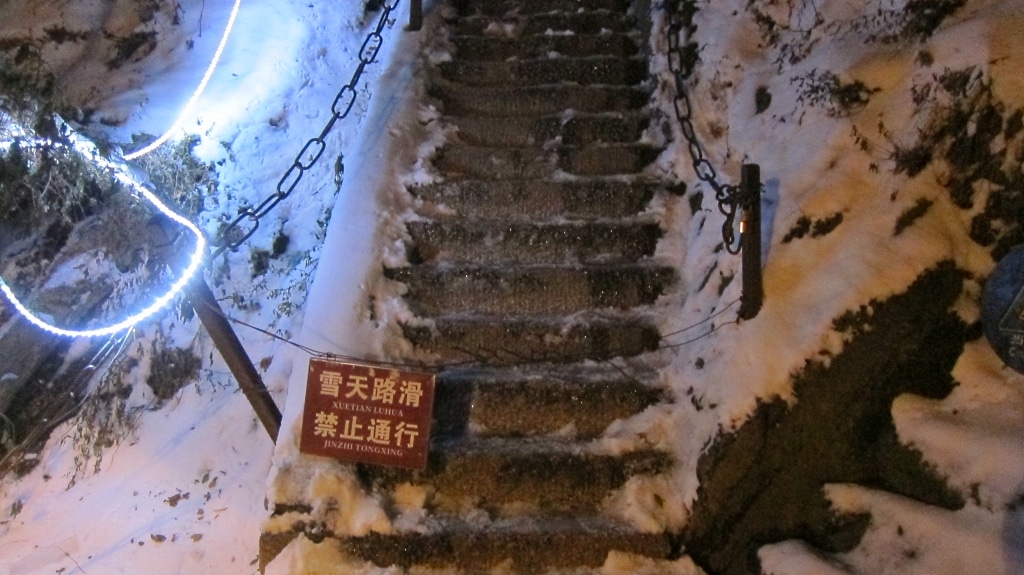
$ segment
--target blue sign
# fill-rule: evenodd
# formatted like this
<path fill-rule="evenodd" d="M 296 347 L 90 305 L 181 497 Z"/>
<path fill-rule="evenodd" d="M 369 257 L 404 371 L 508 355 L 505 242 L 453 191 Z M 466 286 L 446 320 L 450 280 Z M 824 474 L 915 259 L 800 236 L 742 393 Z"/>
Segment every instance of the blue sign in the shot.
<path fill-rule="evenodd" d="M 982 297 L 982 321 L 986 337 L 1000 358 L 1009 366 L 1019 372 L 1024 373 L 1024 245 L 1015 248 L 1000 261 L 989 278 Z"/>

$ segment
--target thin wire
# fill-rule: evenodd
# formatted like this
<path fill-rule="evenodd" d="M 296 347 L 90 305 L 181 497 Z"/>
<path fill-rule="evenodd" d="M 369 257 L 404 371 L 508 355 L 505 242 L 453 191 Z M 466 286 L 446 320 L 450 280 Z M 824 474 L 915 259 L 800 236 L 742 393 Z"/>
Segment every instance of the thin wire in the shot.
<path fill-rule="evenodd" d="M 169 129 L 161 136 L 148 145 L 134 152 L 124 155 L 124 160 L 133 160 L 152 152 L 168 141 L 183 125 L 187 116 L 195 105 L 205 90 L 222 55 L 233 27 L 241 5 L 241 0 L 235 0 L 232 10 L 216 51 L 199 84 L 175 121 Z"/>
<path fill-rule="evenodd" d="M 659 349 L 672 349 L 684 346 L 708 337 L 726 325 L 736 324 L 740 323 L 736 320 L 731 320 L 711 329 L 711 330 L 704 334 L 695 338 L 682 342 L 660 346 Z"/>
<path fill-rule="evenodd" d="M 524 358 L 507 350 L 480 349 L 475 353 L 465 349 L 460 349 L 463 353 L 477 357 L 476 361 L 470 360 L 459 362 L 444 363 L 428 365 L 424 364 L 412 364 L 364 358 L 321 351 L 289 339 L 211 308 L 216 313 L 229 321 L 252 329 L 297 348 L 315 357 L 334 358 L 355 362 L 414 369 L 427 369 L 439 371 L 476 363 L 480 361 L 499 360 L 501 351 L 512 356 L 511 360 L 521 362 L 525 359 L 548 361 L 554 359 L 562 361 L 575 359 L 582 360 L 589 359 L 585 356 L 557 355 L 540 358 Z M 736 320 L 732 320 L 712 328 L 710 331 L 692 339 L 673 344 L 660 345 L 657 349 L 672 349 L 684 346 L 706 338 L 725 326 L 740 323 Z M 721 310 L 702 321 L 662 337 L 668 337 L 696 327 L 723 313 L 741 300 L 737 299 Z M 622 367 L 615 364 L 609 359 L 598 360 L 608 364 L 628 377 L 635 379 L 624 371 Z M 489 352 L 493 354 L 488 358 L 482 352 Z"/>
<path fill-rule="evenodd" d="M 229 321 L 251 329 L 299 349 L 315 357 L 336 358 L 350 361 L 403 368 L 430 369 L 437 367 L 418 364 L 411 364 L 381 360 L 373 360 L 329 352 L 321 351 L 281 336 L 268 330 L 254 325 L 232 316 L 211 306 L 206 306 L 210 311 L 219 315 Z M 441 369 L 459 364 L 454 363 L 440 366 Z"/>
<path fill-rule="evenodd" d="M 682 333 L 699 326 L 726 312 L 726 311 L 741 300 L 738 298 L 717 312 L 698 322 L 673 332 L 663 335 L 662 338 L 668 338 Z"/>
<path fill-rule="evenodd" d="M 72 392 L 96 374 L 109 368 L 108 363 L 122 354 L 129 344 L 134 332 L 130 330 L 120 335 L 111 335 L 109 340 L 99 347 L 90 360 L 88 365 L 79 370 L 74 376 L 74 380 L 69 386 Z M 36 425 L 18 444 L 14 445 L 0 459 L 0 473 L 6 473 L 9 461 L 17 455 L 24 453 L 27 446 L 46 430 L 55 428 L 79 411 L 82 406 L 94 395 L 88 390 L 74 405 L 59 413 L 53 414 L 46 414 L 45 424 Z M 3 416 L 12 426 L 13 432 L 13 425 L 10 420 Z"/>

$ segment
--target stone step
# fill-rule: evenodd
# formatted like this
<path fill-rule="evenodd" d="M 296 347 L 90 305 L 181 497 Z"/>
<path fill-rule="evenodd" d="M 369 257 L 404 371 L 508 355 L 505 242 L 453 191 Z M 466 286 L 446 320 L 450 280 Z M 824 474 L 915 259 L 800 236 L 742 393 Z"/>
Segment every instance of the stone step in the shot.
<path fill-rule="evenodd" d="M 519 59 L 503 61 L 469 61 L 459 59 L 440 63 L 436 68 L 442 76 L 454 82 L 476 86 L 509 86 L 517 89 L 527 86 L 572 83 L 584 85 L 634 85 L 642 82 L 648 77 L 647 62 L 641 59 L 606 56 L 591 56 L 579 58 L 557 58 Z"/>
<path fill-rule="evenodd" d="M 448 212 L 452 218 L 459 217 L 475 219 L 501 219 L 509 222 L 545 220 L 556 218 L 567 220 L 590 220 L 602 218 L 632 217 L 644 210 L 657 189 L 654 184 L 610 178 L 593 178 L 584 180 L 487 181 L 483 180 L 456 180 L 411 187 L 408 191 L 421 200 Z"/>
<path fill-rule="evenodd" d="M 621 12 L 627 11 L 630 5 L 631 0 L 490 0 L 486 1 L 458 0 L 453 3 L 457 11 L 462 15 L 504 15 L 509 13 L 528 14 L 545 13 L 555 11 L 562 12 L 584 10 L 607 10 Z"/>
<path fill-rule="evenodd" d="M 577 176 L 608 176 L 637 174 L 656 159 L 661 150 L 648 144 L 629 143 L 625 144 L 606 144 L 580 147 L 572 146 L 555 146 L 550 149 L 535 147 L 491 147 L 451 144 L 439 149 L 433 160 L 434 166 L 449 178 L 489 179 L 498 180 L 529 180 L 553 177 L 558 170 Z"/>
<path fill-rule="evenodd" d="M 553 141 L 561 135 L 563 120 L 558 114 L 533 118 L 513 116 L 476 116 L 446 117 L 445 122 L 455 130 L 450 141 L 476 146 L 495 147 L 505 146 L 516 147 L 540 146 Z"/>
<path fill-rule="evenodd" d="M 625 144 L 610 144 L 576 147 L 578 146 L 564 146 L 557 149 L 559 153 L 558 167 L 565 172 L 578 176 L 607 176 L 636 174 L 656 160 L 662 150 L 651 145 L 639 143 L 629 143 Z"/>
<path fill-rule="evenodd" d="M 500 146 L 516 147 L 539 146 L 553 142 L 574 146 L 584 146 L 600 142 L 609 143 L 625 143 L 638 141 L 649 122 L 649 115 L 636 112 L 593 114 L 558 115 L 529 118 L 511 116 L 475 116 L 447 117 L 445 121 L 456 129 L 455 141 L 471 145 L 491 147 Z"/>
<path fill-rule="evenodd" d="M 430 521 L 426 528 L 389 535 L 375 533 L 339 540 L 339 552 L 368 560 L 381 567 L 397 566 L 406 569 L 413 566 L 437 569 L 441 572 L 455 574 L 509 573 L 518 575 L 550 573 L 557 569 L 595 568 L 602 565 L 611 551 L 636 554 L 658 559 L 668 559 L 673 550 L 668 535 L 641 533 L 621 522 L 599 517 L 556 517 L 536 519 L 518 518 L 492 521 L 482 518 L 476 520 L 457 517 L 439 517 Z"/>
<path fill-rule="evenodd" d="M 551 151 L 536 147 L 485 147 L 450 144 L 438 150 L 433 160 L 433 165 L 448 178 L 492 179 L 499 180 L 540 179 L 552 176 L 557 168 L 557 155 Z"/>
<path fill-rule="evenodd" d="M 627 33 L 633 31 L 636 25 L 634 18 L 621 12 L 616 12 L 605 10 L 592 10 L 588 11 L 554 12 L 527 14 L 512 12 L 500 15 L 463 15 L 448 21 L 451 32 L 455 35 L 467 35 L 505 37 L 509 38 L 572 33 L 593 35 L 602 34 Z"/>
<path fill-rule="evenodd" d="M 571 314 L 596 309 L 627 309 L 652 304 L 676 278 L 673 268 L 645 264 L 620 264 L 616 265 L 571 265 L 445 266 L 423 265 L 385 270 L 385 276 L 407 285 L 407 292 L 403 297 L 412 312 L 423 318 L 472 312 L 478 315 L 530 315 Z"/>
<path fill-rule="evenodd" d="M 428 88 L 430 95 L 441 100 L 445 114 L 455 116 L 475 115 L 488 116 L 534 116 L 557 115 L 569 110 L 586 113 L 624 112 L 642 110 L 648 103 L 649 89 L 638 86 L 587 86 L 572 84 L 514 87 L 490 87 L 468 86 L 437 77 L 433 79 Z"/>
<path fill-rule="evenodd" d="M 373 491 L 387 493 L 402 483 L 426 488 L 429 495 L 424 505 L 435 513 L 477 508 L 502 516 L 549 514 L 554 513 L 598 513 L 602 500 L 633 476 L 657 474 L 667 469 L 670 463 L 667 453 L 647 450 L 611 455 L 593 453 L 587 444 L 543 438 L 524 439 L 490 438 L 436 438 L 432 441 L 427 470 L 421 471 L 366 465 L 359 466 L 359 476 Z"/>
<path fill-rule="evenodd" d="M 557 56 L 573 57 L 594 56 L 604 56 L 633 57 L 639 53 L 637 42 L 631 35 L 622 33 L 603 33 L 605 34 L 538 35 L 521 38 L 515 38 L 491 36 L 456 36 L 451 39 L 455 49 L 455 58 L 464 61 L 501 61 L 511 59 L 527 59 Z"/>
<path fill-rule="evenodd" d="M 660 339 L 657 328 L 644 318 L 634 314 L 581 314 L 568 318 L 545 316 L 532 317 L 446 316 L 431 319 L 432 326 L 403 324 L 402 329 L 405 336 L 415 347 L 438 356 L 445 363 L 462 362 L 495 365 L 548 362 L 553 363 L 575 363 L 585 360 L 606 360 L 618 357 L 630 357 L 657 349 Z"/>
<path fill-rule="evenodd" d="M 441 435 L 512 436 L 532 436 L 558 433 L 584 439 L 598 436 L 614 421 L 635 415 L 662 399 L 662 392 L 648 383 L 656 378 L 650 369 L 636 369 L 629 366 L 618 368 L 604 364 L 592 365 L 548 365 L 508 368 L 459 368 L 443 371 L 438 375 L 434 407 L 434 432 Z"/>
<path fill-rule="evenodd" d="M 598 142 L 611 143 L 625 143 L 636 142 L 650 123 L 650 117 L 648 113 L 628 112 L 604 114 L 574 114 L 563 122 L 561 137 L 561 144 L 569 146 L 584 146 Z"/>
<path fill-rule="evenodd" d="M 552 264 L 575 262 L 590 263 L 619 263 L 633 261 L 653 255 L 658 241 L 662 234 L 659 223 L 651 221 L 638 221 L 542 223 L 466 220 L 410 221 L 406 227 L 411 239 L 407 249 L 409 261 L 414 264 L 431 263 L 465 264 L 470 263 L 488 264 L 511 263 Z"/>

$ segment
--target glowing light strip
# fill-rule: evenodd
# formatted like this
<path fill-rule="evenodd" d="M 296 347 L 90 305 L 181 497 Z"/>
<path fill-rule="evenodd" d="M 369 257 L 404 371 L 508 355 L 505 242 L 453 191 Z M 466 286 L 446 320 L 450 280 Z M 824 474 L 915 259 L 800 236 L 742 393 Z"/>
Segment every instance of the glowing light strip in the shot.
<path fill-rule="evenodd" d="M 222 55 L 235 22 L 242 0 L 235 0 L 229 19 L 214 55 L 199 84 L 173 124 L 164 134 L 148 145 L 124 156 L 124 160 L 134 160 L 153 151 L 168 141 L 174 133 L 178 131 L 207 86 Z"/>
<path fill-rule="evenodd" d="M 20 313 L 31 323 L 48 332 L 67 337 L 95 337 L 112 335 L 129 328 L 159 311 L 181 292 L 200 269 L 206 249 L 206 241 L 201 231 L 190 221 L 170 209 L 136 179 L 125 166 L 111 161 L 99 155 L 94 146 L 72 131 L 70 137 L 73 147 L 79 152 L 90 157 L 98 165 L 110 171 L 114 178 L 147 200 L 168 218 L 189 230 L 196 238 L 196 245 L 187 267 L 178 279 L 165 292 L 146 308 L 112 325 L 100 328 L 84 330 L 69 330 L 49 323 L 27 308 L 14 293 L 7 283 L 0 276 L 0 289 L 15 308 Z M 209 83 L 223 53 L 240 10 L 241 0 L 235 0 L 225 28 L 213 57 L 197 87 L 170 128 L 161 136 L 145 147 L 123 156 L 123 160 L 133 160 L 150 153 L 168 141 L 182 126 Z M 45 142 L 41 140 L 33 140 L 34 146 Z M 0 142 L 9 145 L 14 142 Z"/>
<path fill-rule="evenodd" d="M 65 329 L 47 322 L 27 308 L 17 297 L 5 281 L 0 277 L 0 289 L 16 309 L 31 323 L 44 330 L 57 335 L 69 337 L 95 337 L 112 335 L 127 329 L 154 314 L 169 303 L 177 294 L 181 292 L 198 271 L 203 261 L 206 248 L 206 240 L 199 228 L 189 220 L 171 210 L 133 176 L 125 165 L 116 163 L 100 155 L 93 144 L 71 131 L 70 138 L 74 149 L 88 157 L 98 165 L 110 171 L 115 179 L 132 189 L 152 204 L 165 216 L 189 230 L 196 238 L 195 248 L 188 265 L 179 278 L 160 296 L 146 308 L 114 324 L 100 328 L 83 330 Z M 29 143 L 34 145 L 47 144 L 59 144 L 38 139 Z"/>

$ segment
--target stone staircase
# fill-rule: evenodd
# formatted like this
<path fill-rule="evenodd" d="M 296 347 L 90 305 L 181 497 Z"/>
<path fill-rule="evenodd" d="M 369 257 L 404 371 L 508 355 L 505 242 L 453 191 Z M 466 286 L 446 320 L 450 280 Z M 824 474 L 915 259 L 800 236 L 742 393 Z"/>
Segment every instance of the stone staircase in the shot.
<path fill-rule="evenodd" d="M 386 269 L 385 276 L 408 287 L 403 299 L 417 319 L 403 326 L 404 336 L 417 348 L 449 366 L 439 374 L 429 469 L 420 472 L 360 465 L 359 479 L 384 502 L 395 502 L 397 489 L 423 492 L 423 514 L 411 525 L 395 520 L 396 532 L 341 539 L 344 552 L 380 566 L 451 573 L 508 572 L 514 573 L 591 572 L 603 564 L 611 550 L 665 559 L 674 553 L 668 533 L 644 533 L 603 511 L 603 501 L 633 476 L 665 472 L 672 463 L 668 454 L 646 448 L 613 455 L 600 450 L 597 441 L 612 422 L 637 414 L 663 399 L 653 359 L 660 342 L 652 304 L 676 282 L 676 272 L 652 257 L 661 234 L 657 221 L 643 212 L 660 184 L 640 174 L 660 151 L 640 139 L 649 122 L 646 38 L 628 0 L 503 0 L 455 2 L 445 18 L 454 58 L 432 69 L 429 89 L 453 134 L 432 160 L 441 182 L 410 189 L 423 205 L 421 217 L 408 223 L 408 266 Z"/>

